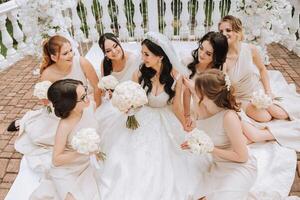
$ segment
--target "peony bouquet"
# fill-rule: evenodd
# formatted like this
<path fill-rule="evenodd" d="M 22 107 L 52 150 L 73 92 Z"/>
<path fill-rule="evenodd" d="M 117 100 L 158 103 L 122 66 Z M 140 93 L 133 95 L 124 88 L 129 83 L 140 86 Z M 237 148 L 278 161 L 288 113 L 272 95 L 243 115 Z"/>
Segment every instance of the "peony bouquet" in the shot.
<path fill-rule="evenodd" d="M 214 145 L 211 139 L 205 132 L 196 128 L 191 131 L 189 137 L 187 141 L 188 146 L 190 147 L 190 151 L 195 154 L 201 154 L 211 152 L 213 151 Z"/>
<path fill-rule="evenodd" d="M 78 153 L 88 155 L 91 153 L 97 153 L 98 158 L 102 160 L 105 160 L 105 153 L 101 152 L 100 149 L 100 141 L 101 143 L 100 137 L 97 132 L 94 128 L 86 128 L 79 130 L 73 137 L 71 141 L 71 145 L 73 149 L 77 151 Z"/>
<path fill-rule="evenodd" d="M 265 109 L 269 107 L 272 103 L 272 99 L 269 95 L 265 94 L 266 93 L 262 90 L 258 90 L 260 91 L 253 92 L 252 99 L 251 98 L 251 103 L 258 109 Z"/>
<path fill-rule="evenodd" d="M 101 89 L 105 90 L 109 90 L 113 91 L 115 88 L 119 83 L 119 82 L 114 76 L 110 75 L 102 77 L 99 83 L 98 82 L 98 87 Z"/>
<path fill-rule="evenodd" d="M 147 96 L 145 91 L 141 86 L 141 85 L 135 82 L 131 81 L 127 81 L 120 83 L 115 89 L 112 96 L 112 105 L 116 107 L 122 112 L 127 114 L 128 116 L 126 124 L 126 127 L 133 130 L 137 129 L 139 126 L 139 124 L 135 117 L 135 113 L 144 105 L 149 102 L 148 101 Z"/>
<path fill-rule="evenodd" d="M 35 84 L 33 94 L 35 96 L 41 100 L 42 100 L 43 104 L 45 105 L 48 112 L 49 113 L 51 113 L 53 109 L 51 103 L 49 103 L 47 96 L 47 94 L 49 87 L 53 84 L 49 81 L 43 81 Z"/>
<path fill-rule="evenodd" d="M 114 76 L 110 75 L 102 77 L 98 84 L 98 88 L 99 88 L 105 91 L 105 99 L 110 99 L 109 95 L 110 94 L 106 92 L 109 91 L 113 92 L 115 88 L 119 83 L 119 82 Z"/>

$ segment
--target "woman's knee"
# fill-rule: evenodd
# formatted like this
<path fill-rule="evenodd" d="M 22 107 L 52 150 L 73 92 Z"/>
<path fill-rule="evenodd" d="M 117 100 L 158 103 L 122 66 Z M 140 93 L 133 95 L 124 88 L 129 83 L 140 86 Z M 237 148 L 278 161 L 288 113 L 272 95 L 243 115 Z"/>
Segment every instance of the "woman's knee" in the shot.
<path fill-rule="evenodd" d="M 287 112 L 282 108 L 276 105 L 273 105 L 269 107 L 268 110 L 269 112 L 274 118 L 284 120 L 289 118 L 287 117 L 289 117 Z"/>
<path fill-rule="evenodd" d="M 266 110 L 259 110 L 255 108 L 252 106 L 250 107 L 248 107 L 246 113 L 248 116 L 256 121 L 261 122 L 267 122 L 272 120 L 272 115 Z"/>

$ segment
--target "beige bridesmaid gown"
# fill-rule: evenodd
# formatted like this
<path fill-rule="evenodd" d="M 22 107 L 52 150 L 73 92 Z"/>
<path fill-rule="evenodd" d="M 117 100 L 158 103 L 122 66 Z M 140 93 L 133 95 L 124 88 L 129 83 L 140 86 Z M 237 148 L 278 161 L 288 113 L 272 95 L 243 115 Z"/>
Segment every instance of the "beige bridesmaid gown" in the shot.
<path fill-rule="evenodd" d="M 100 200 L 100 193 L 98 185 L 98 175 L 95 169 L 91 164 L 89 155 L 80 154 L 75 161 L 74 159 L 71 163 L 56 167 L 52 165 L 47 174 L 42 178 L 40 186 L 33 192 L 30 198 L 32 200 L 40 200 L 44 199 L 63 200 L 68 193 L 72 194 L 76 200 Z M 74 151 L 71 146 L 71 141 L 73 137 L 80 129 L 87 128 L 93 128 L 97 129 L 97 123 L 94 117 L 94 109 L 93 105 L 91 105 L 84 110 L 81 120 L 79 122 L 69 135 L 68 138 L 66 151 Z"/>
<path fill-rule="evenodd" d="M 255 157 L 251 155 L 249 150 L 249 160 L 245 163 L 239 163 L 223 159 L 213 155 L 213 159 L 206 173 L 204 173 L 204 177 L 203 181 L 205 186 L 205 195 L 208 200 L 245 200 L 249 197 L 250 190 L 254 184 L 257 176 L 257 163 Z M 197 121 L 197 127 L 205 131 L 211 138 L 215 146 L 221 149 L 230 149 L 231 147 L 230 141 L 224 129 L 223 122 L 224 114 L 228 111 L 224 110 L 206 119 Z"/>

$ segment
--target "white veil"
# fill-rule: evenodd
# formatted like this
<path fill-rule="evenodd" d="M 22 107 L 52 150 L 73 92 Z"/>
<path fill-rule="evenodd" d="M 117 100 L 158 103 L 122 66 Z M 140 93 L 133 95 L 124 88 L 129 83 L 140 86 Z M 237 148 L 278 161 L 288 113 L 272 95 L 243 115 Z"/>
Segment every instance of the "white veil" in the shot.
<path fill-rule="evenodd" d="M 183 65 L 180 61 L 172 44 L 168 37 L 160 33 L 156 32 L 149 32 L 145 34 L 145 39 L 147 39 L 161 47 L 165 53 L 168 57 L 173 67 L 182 75 L 188 75 L 189 73 L 187 67 Z"/>

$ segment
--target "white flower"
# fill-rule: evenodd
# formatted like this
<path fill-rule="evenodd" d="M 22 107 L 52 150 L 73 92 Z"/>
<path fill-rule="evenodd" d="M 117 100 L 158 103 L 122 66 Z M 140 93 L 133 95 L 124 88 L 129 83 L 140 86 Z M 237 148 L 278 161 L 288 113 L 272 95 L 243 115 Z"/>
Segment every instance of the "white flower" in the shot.
<path fill-rule="evenodd" d="M 230 92 L 231 83 L 230 79 L 228 75 L 229 74 L 224 73 L 225 75 L 225 84 L 228 92 L 229 90 Z"/>
<path fill-rule="evenodd" d="M 270 96 L 266 95 L 264 91 L 262 90 L 257 91 L 259 92 L 253 92 L 252 99 L 251 98 L 251 103 L 258 109 L 265 109 L 269 107 L 272 103 L 272 98 Z"/>
<path fill-rule="evenodd" d="M 65 22 L 62 16 L 63 7 L 62 5 L 64 1 L 42 0 L 36 1 L 38 0 L 27 0 L 26 3 L 21 3 L 20 6 L 19 19 L 23 26 L 23 32 L 31 37 L 27 37 L 28 47 L 29 47 L 28 52 L 36 55 L 41 56 L 42 51 L 40 47 L 43 39 L 52 35 L 57 34 L 59 30 L 63 30 L 67 33 Z"/>
<path fill-rule="evenodd" d="M 126 125 L 127 128 L 134 130 L 138 128 L 139 124 L 134 115 L 139 109 L 140 108 L 148 102 L 147 96 L 145 90 L 138 83 L 131 81 L 126 81 L 117 85 L 112 95 L 112 105 L 116 107 L 122 112 L 128 115 Z"/>
<path fill-rule="evenodd" d="M 99 83 L 98 82 L 98 86 L 100 89 L 107 90 L 114 90 L 115 88 L 119 83 L 119 82 L 114 76 L 110 75 L 102 77 Z"/>
<path fill-rule="evenodd" d="M 190 148 L 190 151 L 195 154 L 199 154 L 208 153 L 213 151 L 214 145 L 212 141 L 208 135 L 203 131 L 200 130 L 196 128 L 194 130 L 190 132 L 187 142 Z"/>
<path fill-rule="evenodd" d="M 142 106 L 149 102 L 148 101 L 146 93 L 142 87 L 137 83 L 132 81 L 126 81 L 117 85 L 113 93 L 112 98 L 112 104 L 116 107 L 122 112 L 126 112 L 130 110 L 132 108 L 137 108 Z"/>
<path fill-rule="evenodd" d="M 35 77 L 36 76 L 40 75 L 40 70 L 41 69 L 37 68 L 33 70 L 32 73 Z"/>
<path fill-rule="evenodd" d="M 48 90 L 52 83 L 49 81 L 41 81 L 43 82 L 39 82 L 35 84 L 34 88 L 33 95 L 39 98 L 40 99 L 47 99 L 47 94 Z"/>
<path fill-rule="evenodd" d="M 237 15 L 241 19 L 243 23 L 243 27 L 246 32 L 245 38 L 251 43 L 258 44 L 264 49 L 267 44 L 274 42 L 278 42 L 284 39 L 289 30 L 288 23 L 290 17 L 291 9 L 292 7 L 289 1 L 285 0 L 246 0 L 242 1 L 238 1 Z M 265 55 L 265 59 L 267 59 L 267 55 Z"/>
<path fill-rule="evenodd" d="M 80 130 L 73 136 L 73 137 L 71 141 L 71 145 L 73 149 L 77 151 L 79 153 L 88 155 L 89 153 L 100 152 L 100 137 L 97 133 L 97 131 L 93 128 L 85 128 Z"/>

